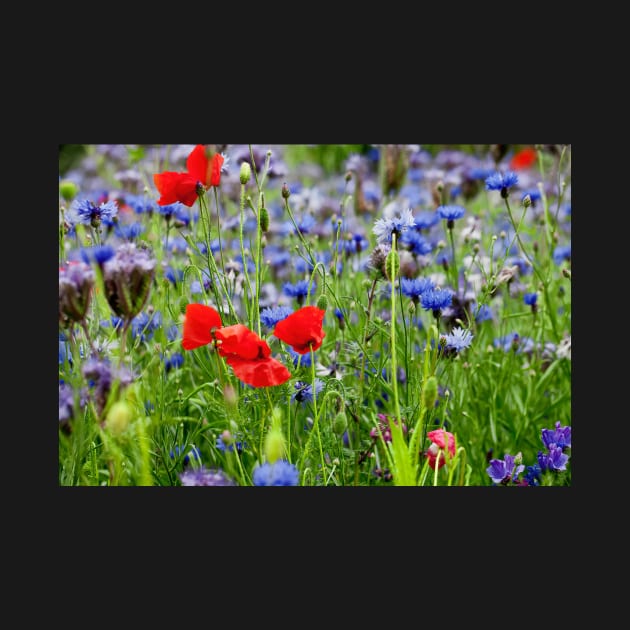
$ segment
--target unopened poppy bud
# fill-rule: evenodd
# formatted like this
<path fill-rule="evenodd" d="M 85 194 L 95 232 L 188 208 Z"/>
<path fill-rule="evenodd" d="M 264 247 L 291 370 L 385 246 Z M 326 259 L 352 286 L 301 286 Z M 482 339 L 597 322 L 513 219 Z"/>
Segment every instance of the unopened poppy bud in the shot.
<path fill-rule="evenodd" d="M 290 191 L 285 181 L 282 186 L 281 190 L 281 194 L 284 199 L 288 199 L 290 196 Z"/>
<path fill-rule="evenodd" d="M 396 277 L 400 269 L 400 258 L 398 252 L 395 250 L 391 250 L 387 255 L 386 260 L 386 264 L 385 268 L 387 276 L 390 281 L 393 281 Z"/>
<path fill-rule="evenodd" d="M 238 400 L 238 394 L 235 388 L 230 384 L 228 383 L 224 386 L 223 391 L 224 399 L 228 407 L 235 408 L 237 404 Z"/>
<path fill-rule="evenodd" d="M 77 185 L 73 182 L 69 180 L 62 180 L 59 185 L 59 192 L 61 196 L 65 201 L 69 202 L 74 199 L 77 194 L 79 189 Z"/>
<path fill-rule="evenodd" d="M 124 401 L 116 401 L 111 407 L 107 415 L 105 422 L 105 426 L 113 435 L 117 436 L 123 433 L 127 429 L 132 417 L 132 411 L 130 406 Z"/>
<path fill-rule="evenodd" d="M 244 161 L 241 165 L 240 172 L 240 180 L 241 184 L 245 185 L 249 181 L 251 174 L 251 168 L 249 163 Z"/>
<path fill-rule="evenodd" d="M 281 429 L 275 428 L 270 429 L 265 437 L 264 450 L 266 459 L 269 463 L 273 463 L 280 459 L 285 455 L 286 449 L 285 440 Z"/>
<path fill-rule="evenodd" d="M 424 384 L 422 394 L 423 398 L 423 402 L 425 409 L 432 409 L 434 406 L 438 396 L 438 385 L 437 380 L 435 376 L 430 376 Z"/>
<path fill-rule="evenodd" d="M 325 294 L 321 294 L 318 298 L 316 304 L 317 308 L 324 310 L 326 310 L 326 309 L 328 305 L 328 299 L 326 295 Z"/>
<path fill-rule="evenodd" d="M 265 207 L 261 207 L 263 208 L 260 208 L 260 224 L 262 232 L 267 232 L 269 228 L 269 215 L 267 210 Z"/>
<path fill-rule="evenodd" d="M 346 430 L 348 425 L 347 421 L 347 417 L 344 411 L 340 411 L 335 417 L 332 424 L 332 428 L 334 433 L 339 436 L 343 435 Z"/>

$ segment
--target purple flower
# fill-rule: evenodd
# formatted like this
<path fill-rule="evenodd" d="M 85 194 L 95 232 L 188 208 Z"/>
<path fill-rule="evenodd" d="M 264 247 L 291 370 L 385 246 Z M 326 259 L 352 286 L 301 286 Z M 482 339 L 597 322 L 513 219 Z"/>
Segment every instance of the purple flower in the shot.
<path fill-rule="evenodd" d="M 431 310 L 435 313 L 451 305 L 452 301 L 452 293 L 450 290 L 434 289 L 429 289 L 421 294 L 420 299 L 422 307 L 426 310 Z"/>
<path fill-rule="evenodd" d="M 90 302 L 92 289 L 95 277 L 94 272 L 90 266 L 83 262 L 70 262 L 67 267 L 59 268 L 59 323 L 65 323 L 69 320 L 77 322 L 81 322 L 85 317 Z"/>
<path fill-rule="evenodd" d="M 260 319 L 262 324 L 269 329 L 274 328 L 276 324 L 284 319 L 294 312 L 292 308 L 285 306 L 278 306 L 280 307 L 268 308 L 264 308 L 260 314 Z"/>
<path fill-rule="evenodd" d="M 506 485 L 511 482 L 516 482 L 518 476 L 525 468 L 523 464 L 515 465 L 516 456 L 505 454 L 505 460 L 493 459 L 490 462 L 490 466 L 485 470 L 495 484 L 501 484 Z"/>
<path fill-rule="evenodd" d="M 421 277 L 412 279 L 406 278 L 401 278 L 401 289 L 403 294 L 409 297 L 417 303 L 424 293 L 435 288 L 433 281 L 428 278 Z"/>
<path fill-rule="evenodd" d="M 456 205 L 445 205 L 437 207 L 437 212 L 439 217 L 446 220 L 450 222 L 460 218 L 465 214 L 465 210 L 462 206 Z"/>
<path fill-rule="evenodd" d="M 299 479 L 299 472 L 296 466 L 284 460 L 278 460 L 272 464 L 267 462 L 254 468 L 252 476 L 254 486 L 297 486 Z"/>
<path fill-rule="evenodd" d="M 397 239 L 409 228 L 415 226 L 415 221 L 410 209 L 405 209 L 398 215 L 388 219 L 379 219 L 376 221 L 372 231 L 376 235 L 378 244 L 392 243 L 392 234 L 396 233 Z"/>
<path fill-rule="evenodd" d="M 207 469 L 203 465 L 198 469 L 190 468 L 179 474 L 180 481 L 182 486 L 235 486 L 236 484 L 232 479 L 228 478 L 222 470 L 218 469 Z"/>
<path fill-rule="evenodd" d="M 549 470 L 558 471 L 562 471 L 566 470 L 566 464 L 569 459 L 569 455 L 563 453 L 562 448 L 558 447 L 554 444 L 550 444 L 548 455 L 540 451 L 538 453 L 538 464 L 543 472 Z"/>
<path fill-rule="evenodd" d="M 75 200 L 72 204 L 67 215 L 69 222 L 73 225 L 79 224 L 90 225 L 96 228 L 103 222 L 111 222 L 113 218 L 118 212 L 117 201 L 102 202 L 98 207 L 91 200 L 84 199 L 82 200 Z"/>
<path fill-rule="evenodd" d="M 555 430 L 543 428 L 541 438 L 546 448 L 549 449 L 554 445 L 564 451 L 566 449 L 571 447 L 571 426 L 561 426 L 561 422 L 557 421 L 555 425 Z"/>
<path fill-rule="evenodd" d="M 485 183 L 486 190 L 500 190 L 502 198 L 507 198 L 510 186 L 511 187 L 518 183 L 518 177 L 513 171 L 509 171 L 504 174 L 497 172 L 486 178 Z"/>
<path fill-rule="evenodd" d="M 528 305 L 533 306 L 537 304 L 538 294 L 535 292 L 531 293 L 527 293 L 523 295 L 523 299 L 525 304 Z"/>
<path fill-rule="evenodd" d="M 470 331 L 460 327 L 452 328 L 452 332 L 445 336 L 446 340 L 446 347 L 453 349 L 458 353 L 462 350 L 468 348 L 471 344 L 474 336 Z"/>

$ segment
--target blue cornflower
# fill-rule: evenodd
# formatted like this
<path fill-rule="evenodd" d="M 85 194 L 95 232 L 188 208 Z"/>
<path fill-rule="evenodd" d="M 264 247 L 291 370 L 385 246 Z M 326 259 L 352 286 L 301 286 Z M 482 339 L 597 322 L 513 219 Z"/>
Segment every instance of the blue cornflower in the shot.
<path fill-rule="evenodd" d="M 453 293 L 449 290 L 444 289 L 429 289 L 420 295 L 420 301 L 422 306 L 426 311 L 431 310 L 435 313 L 451 305 Z"/>
<path fill-rule="evenodd" d="M 192 445 L 192 447 L 188 453 L 184 456 L 183 461 L 184 464 L 188 464 L 191 458 L 201 462 L 201 456 L 199 451 L 196 446 Z M 169 453 L 170 458 L 174 459 L 178 457 L 183 453 L 184 449 L 177 445 Z"/>
<path fill-rule="evenodd" d="M 392 243 L 392 234 L 395 233 L 398 239 L 408 228 L 415 226 L 415 221 L 411 209 L 405 209 L 400 214 L 389 219 L 379 219 L 376 221 L 372 231 L 376 235 L 378 244 Z"/>
<path fill-rule="evenodd" d="M 423 293 L 429 290 L 433 290 L 435 286 L 434 282 L 428 278 L 419 277 L 414 279 L 404 278 L 401 279 L 401 287 L 402 293 L 413 300 L 417 304 Z"/>
<path fill-rule="evenodd" d="M 172 342 L 179 338 L 180 334 L 180 327 L 176 324 L 171 324 L 166 330 L 166 334 L 167 340 Z"/>
<path fill-rule="evenodd" d="M 130 241 L 138 237 L 141 233 L 145 231 L 145 226 L 137 221 L 133 223 L 124 225 L 120 224 L 121 223 L 116 224 L 114 231 L 115 235 L 122 239 Z"/>
<path fill-rule="evenodd" d="M 150 199 L 146 198 L 142 195 L 130 195 L 125 198 L 125 204 L 132 208 L 135 213 L 140 214 L 145 214 L 143 213 L 151 214 L 157 207 L 156 202 Z"/>
<path fill-rule="evenodd" d="M 454 349 L 458 353 L 471 345 L 474 335 L 469 330 L 463 329 L 460 326 L 452 329 L 451 333 L 450 333 L 445 336 L 446 340 L 446 347 Z"/>
<path fill-rule="evenodd" d="M 557 246 L 553 253 L 553 259 L 555 264 L 559 265 L 564 260 L 571 261 L 571 246 L 570 244 L 567 246 Z"/>
<path fill-rule="evenodd" d="M 439 217 L 448 221 L 449 223 L 464 216 L 465 212 L 465 208 L 461 206 L 457 205 L 442 205 L 437 208 L 437 212 Z"/>
<path fill-rule="evenodd" d="M 497 172 L 486 178 L 485 183 L 486 190 L 500 190 L 502 198 L 507 198 L 509 193 L 509 188 L 517 184 L 518 182 L 518 177 L 513 171 L 509 171 L 504 174 Z"/>
<path fill-rule="evenodd" d="M 290 307 L 284 306 L 280 306 L 272 308 L 268 307 L 263 309 L 260 314 L 260 322 L 266 327 L 270 329 L 274 328 L 277 323 L 283 320 L 294 312 Z"/>
<path fill-rule="evenodd" d="M 485 304 L 479 306 L 476 316 L 475 314 L 475 321 L 478 323 L 485 321 L 492 321 L 493 317 L 493 313 L 491 307 Z M 474 305 L 473 310 L 477 310 L 477 305 Z"/>
<path fill-rule="evenodd" d="M 218 469 L 207 469 L 203 465 L 199 468 L 195 469 L 191 468 L 179 474 L 179 476 L 182 486 L 235 486 L 236 484 L 232 479 L 228 478 L 222 470 Z"/>
<path fill-rule="evenodd" d="M 525 473 L 522 479 L 530 486 L 539 486 L 541 481 L 541 475 L 542 471 L 539 465 L 535 464 L 526 467 Z"/>
<path fill-rule="evenodd" d="M 253 470 L 252 474 L 252 478 L 254 486 L 297 486 L 299 479 L 299 472 L 296 466 L 284 460 L 277 460 L 272 464 L 267 462 L 261 465 L 257 464 Z"/>
<path fill-rule="evenodd" d="M 313 389 L 311 384 L 299 381 L 297 381 L 294 385 L 296 391 L 292 394 L 291 399 L 292 403 L 296 401 L 302 403 L 313 402 Z M 324 383 L 319 379 L 315 378 L 315 391 L 317 396 L 320 394 L 324 387 Z"/>
<path fill-rule="evenodd" d="M 433 246 L 418 230 L 409 230 L 404 232 L 400 239 L 401 244 L 414 254 L 420 256 L 429 254 L 433 250 Z"/>
<path fill-rule="evenodd" d="M 555 425 L 555 430 L 549 429 L 542 429 L 541 438 L 546 448 L 549 448 L 554 445 L 562 449 L 571 448 L 571 426 L 561 426 L 561 422 L 557 421 Z"/>
<path fill-rule="evenodd" d="M 289 346 L 287 346 L 286 349 L 291 356 L 294 366 L 297 368 L 298 364 L 302 367 L 306 368 L 310 368 L 312 362 L 311 357 L 311 353 L 301 354 L 295 351 Z"/>
<path fill-rule="evenodd" d="M 79 224 L 90 225 L 97 228 L 102 222 L 111 222 L 118 212 L 117 202 L 113 201 L 103 202 L 98 206 L 88 199 L 76 200 L 72 203 L 67 215 L 69 220 L 72 224 Z"/>
<path fill-rule="evenodd" d="M 162 322 L 162 314 L 158 311 L 156 311 L 150 315 L 146 313 L 141 313 L 134 318 L 131 324 L 132 336 L 134 339 L 139 336 L 141 342 L 151 339 L 155 330 L 161 326 Z"/>
<path fill-rule="evenodd" d="M 416 231 L 423 230 L 427 230 L 434 226 L 439 221 L 439 217 L 436 212 L 430 211 L 422 211 L 417 213 L 414 218 L 415 224 L 414 226 Z"/>
<path fill-rule="evenodd" d="M 309 289 L 309 281 L 303 280 L 293 284 L 287 282 L 283 286 L 283 290 L 284 294 L 290 297 L 295 297 L 300 305 L 303 304 L 305 298 L 307 297 Z M 312 295 L 316 289 L 316 284 L 314 281 L 311 287 L 310 294 Z"/>
<path fill-rule="evenodd" d="M 94 262 L 100 266 L 101 265 L 114 256 L 115 252 L 114 248 L 109 245 L 98 245 L 87 248 L 81 248 L 80 254 L 83 261 L 87 264 Z"/>
<path fill-rule="evenodd" d="M 524 303 L 527 305 L 534 306 L 537 304 L 538 294 L 535 292 L 531 293 L 525 293 L 523 296 Z"/>
<path fill-rule="evenodd" d="M 170 357 L 168 357 L 164 360 L 165 368 L 166 372 L 168 372 L 172 369 L 178 368 L 182 366 L 184 362 L 184 358 L 182 354 L 178 352 L 174 352 Z"/>
<path fill-rule="evenodd" d="M 237 452 L 241 453 L 245 444 L 243 441 L 239 441 L 233 440 L 230 436 L 224 439 L 223 437 L 219 436 L 216 440 L 215 445 L 217 449 L 223 452 L 234 452 L 235 448 Z M 226 443 L 226 439 L 228 440 Z"/>
<path fill-rule="evenodd" d="M 170 265 L 164 268 L 164 277 L 170 282 L 175 285 L 176 285 L 178 281 L 182 280 L 184 275 L 184 271 L 180 269 L 173 269 Z"/>
<path fill-rule="evenodd" d="M 516 482 L 518 475 L 526 468 L 521 464 L 515 467 L 515 461 L 516 457 L 505 453 L 505 460 L 493 459 L 490 462 L 490 466 L 485 470 L 495 484 L 507 484 L 511 481 Z"/>
<path fill-rule="evenodd" d="M 569 455 L 564 453 L 562 449 L 554 444 L 551 444 L 548 450 L 548 454 L 546 454 L 541 451 L 538 452 L 538 464 L 543 472 L 548 470 L 553 471 L 562 471 L 566 470 L 566 465 L 569 459 Z"/>

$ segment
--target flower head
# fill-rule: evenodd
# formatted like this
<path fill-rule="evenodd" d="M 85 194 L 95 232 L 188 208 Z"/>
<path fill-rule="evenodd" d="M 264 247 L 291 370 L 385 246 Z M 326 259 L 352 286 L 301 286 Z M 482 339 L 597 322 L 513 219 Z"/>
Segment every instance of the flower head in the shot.
<path fill-rule="evenodd" d="M 541 436 L 544 445 L 548 449 L 555 445 L 563 450 L 571 447 L 571 426 L 561 426 L 561 422 L 557 421 L 555 425 L 555 430 L 549 429 L 542 429 Z"/>
<path fill-rule="evenodd" d="M 219 313 L 212 307 L 201 304 L 187 304 L 183 326 L 182 345 L 185 350 L 191 350 L 198 347 L 209 344 L 213 338 L 213 329 L 222 327 L 222 322 Z"/>
<path fill-rule="evenodd" d="M 276 324 L 273 332 L 274 336 L 288 344 L 292 347 L 294 351 L 303 354 L 319 349 L 326 334 L 322 327 L 325 310 L 312 306 L 307 306 L 301 308 Z"/>
<path fill-rule="evenodd" d="M 291 397 L 291 401 L 296 401 L 302 403 L 309 403 L 313 401 L 313 389 L 312 384 L 304 382 L 298 381 L 294 385 L 295 391 Z M 324 383 L 319 379 L 315 378 L 315 394 L 316 398 L 320 394 L 324 387 Z"/>
<path fill-rule="evenodd" d="M 199 468 L 189 468 L 178 475 L 182 486 L 235 486 L 236 484 L 233 480 L 226 476 L 222 470 L 218 469 L 207 469 L 203 465 Z"/>
<path fill-rule="evenodd" d="M 296 466 L 284 460 L 277 460 L 272 464 L 268 462 L 256 465 L 252 473 L 252 478 L 254 486 L 297 486 L 299 479 L 299 472 Z"/>
<path fill-rule="evenodd" d="M 533 165 L 536 160 L 536 150 L 531 147 L 526 147 L 513 155 L 510 161 L 510 168 L 516 170 L 526 169 Z"/>
<path fill-rule="evenodd" d="M 403 294 L 409 297 L 417 303 L 425 292 L 435 288 L 434 282 L 428 278 L 421 277 L 412 279 L 406 278 L 401 278 L 401 289 Z"/>
<path fill-rule="evenodd" d="M 543 472 L 548 470 L 555 471 L 562 471 L 566 470 L 566 465 L 569 459 L 569 455 L 563 452 L 563 449 L 554 444 L 549 444 L 548 453 L 538 452 L 538 464 Z"/>
<path fill-rule="evenodd" d="M 420 301 L 423 308 L 428 311 L 438 312 L 451 305 L 453 293 L 449 290 L 445 289 L 429 289 L 421 294 Z"/>
<path fill-rule="evenodd" d="M 445 336 L 446 340 L 446 347 L 454 349 L 458 353 L 467 348 L 471 345 L 474 335 L 469 330 L 456 327 L 450 333 Z"/>
<path fill-rule="evenodd" d="M 102 202 L 99 206 L 87 199 L 81 200 L 75 200 L 72 204 L 67 214 L 68 219 L 72 225 L 80 224 L 89 225 L 96 228 L 102 223 L 111 223 L 112 219 L 117 215 L 118 211 L 117 201 Z"/>
<path fill-rule="evenodd" d="M 411 209 L 405 209 L 400 214 L 387 219 L 379 219 L 376 221 L 372 231 L 376 235 L 378 244 L 392 243 L 392 234 L 396 234 L 397 238 L 409 228 L 415 226 L 415 221 Z"/>
<path fill-rule="evenodd" d="M 431 444 L 426 452 L 426 456 L 430 467 L 435 470 L 436 464 L 439 469 L 446 463 L 444 452 L 447 448 L 450 457 L 454 457 L 456 452 L 455 439 L 453 434 L 442 429 L 437 429 L 427 433 L 427 436 L 431 442 Z"/>
<path fill-rule="evenodd" d="M 59 317 L 60 323 L 65 323 L 68 319 L 75 322 L 80 322 L 85 318 L 90 301 L 95 280 L 94 272 L 90 266 L 82 262 L 70 262 L 67 267 L 59 268 Z"/>
<path fill-rule="evenodd" d="M 520 464 L 516 467 L 515 463 L 516 457 L 505 453 L 505 460 L 493 459 L 490 462 L 490 466 L 485 470 L 495 484 L 501 484 L 506 485 L 511 482 L 516 482 L 518 475 L 525 469 L 524 465 Z"/>
<path fill-rule="evenodd" d="M 271 329 L 278 323 L 293 313 L 293 309 L 286 306 L 279 306 L 272 308 L 268 307 L 263 309 L 260 314 L 261 323 L 267 328 Z"/>
<path fill-rule="evenodd" d="M 154 182 L 161 196 L 157 201 L 158 205 L 163 206 L 180 202 L 189 207 L 193 205 L 199 194 L 205 192 L 210 186 L 218 186 L 226 157 L 222 154 L 214 153 L 210 159 L 207 155 L 205 146 L 198 143 L 189 155 L 186 162 L 187 171 L 183 173 L 167 171 L 153 175 Z"/>
<path fill-rule="evenodd" d="M 457 205 L 442 205 L 437 208 L 437 212 L 439 217 L 448 221 L 453 221 L 460 218 L 464 216 L 465 212 L 465 208 L 461 206 Z"/>
<path fill-rule="evenodd" d="M 509 171 L 504 174 L 497 172 L 486 178 L 485 183 L 486 190 L 500 190 L 502 198 L 507 198 L 510 186 L 511 187 L 518 183 L 518 177 L 513 171 Z"/>

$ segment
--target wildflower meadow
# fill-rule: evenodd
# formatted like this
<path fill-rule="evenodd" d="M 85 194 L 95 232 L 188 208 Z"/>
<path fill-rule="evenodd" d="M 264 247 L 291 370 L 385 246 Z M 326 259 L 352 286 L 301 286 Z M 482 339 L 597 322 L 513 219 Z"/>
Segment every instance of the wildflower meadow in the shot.
<path fill-rule="evenodd" d="M 59 408 L 58 473 L 61 486 L 571 486 L 571 145 L 418 145 L 158 145 L 59 145 Z"/>

